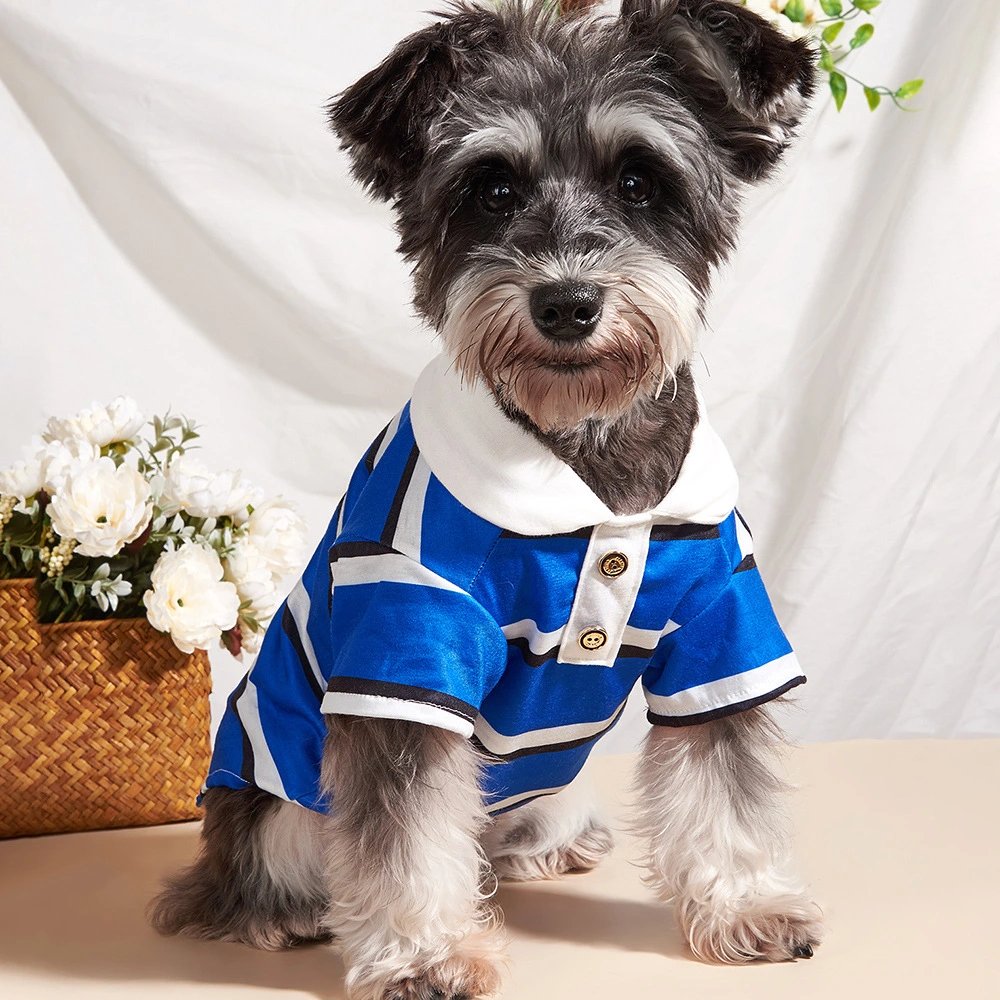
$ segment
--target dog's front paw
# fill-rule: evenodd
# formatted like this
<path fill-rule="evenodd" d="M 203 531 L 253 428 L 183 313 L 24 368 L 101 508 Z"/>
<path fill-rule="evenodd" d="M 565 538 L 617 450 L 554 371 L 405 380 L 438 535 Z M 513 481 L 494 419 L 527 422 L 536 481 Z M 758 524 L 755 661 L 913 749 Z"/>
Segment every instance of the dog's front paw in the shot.
<path fill-rule="evenodd" d="M 741 964 L 759 960 L 778 962 L 811 957 L 822 936 L 821 911 L 815 903 L 802 895 L 788 895 L 780 897 L 733 902 L 722 908 L 713 908 L 692 900 L 678 901 L 678 918 L 693 953 L 702 960 L 730 964 Z"/>
<path fill-rule="evenodd" d="M 384 970 L 355 969 L 349 979 L 350 983 L 349 994 L 353 1000 L 487 1000 L 500 994 L 501 975 L 491 958 L 483 956 L 453 955 L 423 966 L 415 965 L 402 974 L 387 975 Z"/>
<path fill-rule="evenodd" d="M 385 995 L 385 1000 L 479 1000 L 497 996 L 500 988 L 500 976 L 495 966 L 488 959 L 453 957 L 430 967 L 419 974 L 390 984 Z"/>

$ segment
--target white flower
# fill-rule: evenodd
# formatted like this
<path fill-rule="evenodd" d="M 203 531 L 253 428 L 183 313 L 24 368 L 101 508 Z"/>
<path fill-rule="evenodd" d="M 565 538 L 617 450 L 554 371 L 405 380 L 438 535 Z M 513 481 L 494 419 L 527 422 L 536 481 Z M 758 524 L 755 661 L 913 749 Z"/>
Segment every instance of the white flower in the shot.
<path fill-rule="evenodd" d="M 73 467 L 94 461 L 101 456 L 97 447 L 84 440 L 75 440 L 65 443 L 58 441 L 48 442 L 36 436 L 23 451 L 25 457 L 0 473 L 0 493 L 27 501 L 43 489 L 52 495 L 61 488 L 66 476 Z"/>
<path fill-rule="evenodd" d="M 40 461 L 43 479 L 43 488 L 52 496 L 63 489 L 67 477 L 77 468 L 97 461 L 100 457 L 100 449 L 85 439 L 75 439 L 64 442 L 56 441 L 46 443 L 36 440 L 40 446 L 35 457 Z"/>
<path fill-rule="evenodd" d="M 255 656 L 260 650 L 266 629 L 262 629 L 259 631 L 253 631 L 245 624 L 241 624 L 241 653 L 239 657 L 242 663 L 246 655 Z"/>
<path fill-rule="evenodd" d="M 236 540 L 225 559 L 225 578 L 235 585 L 242 602 L 249 605 L 242 610 L 244 614 L 263 624 L 273 617 L 279 603 L 278 595 L 269 564 L 253 540 L 247 536 Z"/>
<path fill-rule="evenodd" d="M 39 454 L 28 454 L 28 449 L 25 449 L 26 457 L 0 472 L 0 495 L 17 498 L 21 502 L 36 495 L 44 485 L 45 471 Z"/>
<path fill-rule="evenodd" d="M 800 38 L 810 33 L 814 22 L 825 17 L 818 0 L 804 0 L 806 17 L 804 22 L 791 21 L 783 12 L 789 0 L 744 0 L 744 6 L 767 21 L 787 36 L 793 38 Z"/>
<path fill-rule="evenodd" d="M 112 459 L 105 457 L 71 468 L 48 508 L 54 530 L 63 538 L 73 538 L 79 543 L 77 552 L 88 557 L 109 557 L 117 554 L 123 546 L 139 537 L 150 522 L 152 511 L 149 486 L 140 474 L 129 465 L 116 466 Z"/>
<path fill-rule="evenodd" d="M 119 396 L 106 406 L 95 403 L 88 409 L 83 410 L 74 417 L 67 419 L 50 418 L 44 436 L 47 441 L 60 441 L 66 443 L 77 439 L 88 441 L 100 448 L 113 443 L 133 441 L 146 422 L 135 401 L 129 397 Z"/>
<path fill-rule="evenodd" d="M 222 633 L 234 627 L 238 619 L 240 599 L 234 584 L 223 580 L 223 568 L 216 551 L 194 543 L 188 543 L 175 550 L 168 549 L 158 560 L 151 575 L 152 588 L 143 597 L 148 619 L 155 629 L 169 633 L 176 646 L 187 654 L 199 649 L 208 649 L 217 643 Z"/>
<path fill-rule="evenodd" d="M 255 507 L 247 523 L 248 534 L 263 555 L 276 579 L 300 571 L 306 557 L 306 525 L 298 513 L 294 504 L 277 497 Z"/>
<path fill-rule="evenodd" d="M 227 470 L 218 474 L 213 473 L 191 456 L 183 455 L 173 460 L 168 468 L 160 500 L 160 510 L 169 515 L 184 510 L 197 518 L 231 516 L 236 524 L 243 524 L 249 516 L 248 508 L 259 498 L 259 492 L 242 478 L 240 470 Z"/>

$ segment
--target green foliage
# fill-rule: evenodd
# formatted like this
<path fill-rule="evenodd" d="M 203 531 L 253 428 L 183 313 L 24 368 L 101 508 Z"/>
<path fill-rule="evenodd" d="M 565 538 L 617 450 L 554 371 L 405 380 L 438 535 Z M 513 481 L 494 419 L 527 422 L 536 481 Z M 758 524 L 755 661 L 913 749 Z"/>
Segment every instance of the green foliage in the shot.
<path fill-rule="evenodd" d="M 911 110 L 900 103 L 916 96 L 923 84 L 923 80 L 911 80 L 895 89 L 880 85 L 870 85 L 845 71 L 841 64 L 850 53 L 866 45 L 874 36 L 876 26 L 866 19 L 858 23 L 846 46 L 835 44 L 849 21 L 867 18 L 882 0 L 850 0 L 847 9 L 841 0 L 820 0 L 820 6 L 826 18 L 807 23 L 807 17 L 800 17 L 799 4 L 789 13 L 790 2 L 784 12 L 791 22 L 805 23 L 806 28 L 819 36 L 817 67 L 820 74 L 825 74 L 837 109 L 841 110 L 846 99 L 849 81 L 860 85 L 870 110 L 875 111 L 886 97 L 901 110 Z"/>
<path fill-rule="evenodd" d="M 832 44 L 837 38 L 844 26 L 846 22 L 840 20 L 826 26 L 821 33 L 822 41 L 828 45 Z"/>
<path fill-rule="evenodd" d="M 784 16 L 793 22 L 802 23 L 806 22 L 807 12 L 804 0 L 788 0 L 783 12 Z"/>
<path fill-rule="evenodd" d="M 897 89 L 895 93 L 895 97 L 901 100 L 905 100 L 913 97 L 920 91 L 924 83 L 924 79 L 915 79 L 906 82 Z"/>
<path fill-rule="evenodd" d="M 846 98 L 847 90 L 847 82 L 844 76 L 840 72 L 834 71 L 829 74 L 829 86 L 836 104 L 837 110 L 840 111 Z"/>
<path fill-rule="evenodd" d="M 849 43 L 849 47 L 853 50 L 862 46 L 870 40 L 874 33 L 875 27 L 870 23 L 866 23 L 859 26 Z"/>

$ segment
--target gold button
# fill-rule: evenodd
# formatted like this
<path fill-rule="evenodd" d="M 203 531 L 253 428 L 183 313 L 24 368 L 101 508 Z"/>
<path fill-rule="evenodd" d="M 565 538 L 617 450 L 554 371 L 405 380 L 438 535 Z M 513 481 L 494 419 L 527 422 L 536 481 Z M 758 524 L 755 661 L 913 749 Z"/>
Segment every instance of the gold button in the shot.
<path fill-rule="evenodd" d="M 624 553 L 617 551 L 612 551 L 603 556 L 600 562 L 599 567 L 601 574 L 610 578 L 616 578 L 626 571 L 628 567 L 628 560 Z"/>
<path fill-rule="evenodd" d="M 607 634 L 603 629 L 596 627 L 592 627 L 583 631 L 580 635 L 578 640 L 581 647 L 588 650 L 593 651 L 599 649 L 605 645 L 608 639 Z"/>

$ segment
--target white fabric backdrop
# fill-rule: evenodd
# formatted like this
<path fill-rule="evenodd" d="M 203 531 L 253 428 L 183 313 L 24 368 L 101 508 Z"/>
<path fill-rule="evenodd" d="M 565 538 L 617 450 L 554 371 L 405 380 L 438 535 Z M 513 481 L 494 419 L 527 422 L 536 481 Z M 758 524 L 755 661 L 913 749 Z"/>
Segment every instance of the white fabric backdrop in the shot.
<path fill-rule="evenodd" d="M 7 464 L 47 417 L 128 392 L 151 414 L 171 406 L 204 424 L 204 457 L 299 501 L 317 540 L 361 450 L 404 399 L 434 343 L 413 317 L 386 210 L 367 203 L 351 183 L 320 112 L 327 97 L 373 66 L 402 35 L 425 21 L 426 0 L 88 0 L 0 0 L 0 464 Z M 720 279 L 699 370 L 715 425 L 729 445 L 742 479 L 741 505 L 755 529 L 760 564 L 780 616 L 811 678 L 788 725 L 798 738 L 1000 735 L 1000 290 L 1000 201 L 1000 6 L 993 0 L 890 0 L 878 11 L 875 42 L 857 54 L 851 71 L 880 83 L 927 76 L 920 114 L 868 113 L 857 90 L 839 117 L 824 98 L 781 180 L 753 197 L 741 251 Z M 627 748 L 644 727 L 635 705 L 604 749 Z M 221 653 L 215 660 L 218 707 L 241 669 Z"/>

